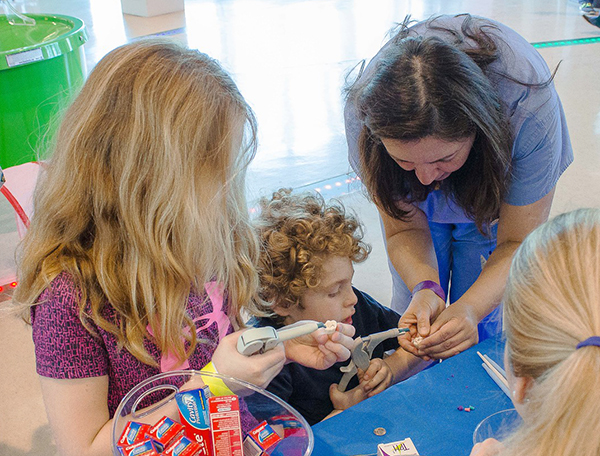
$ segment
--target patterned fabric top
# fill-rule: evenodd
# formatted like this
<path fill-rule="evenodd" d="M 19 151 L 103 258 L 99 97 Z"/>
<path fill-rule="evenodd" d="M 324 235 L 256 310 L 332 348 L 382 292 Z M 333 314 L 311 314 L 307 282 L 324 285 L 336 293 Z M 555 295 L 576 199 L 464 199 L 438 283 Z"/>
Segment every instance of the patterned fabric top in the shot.
<path fill-rule="evenodd" d="M 31 310 L 37 369 L 38 375 L 59 379 L 70 379 L 96 377 L 107 375 L 109 379 L 108 394 L 108 407 L 110 416 L 113 416 L 122 398 L 135 386 L 142 381 L 163 371 L 185 368 L 200 369 L 210 361 L 220 339 L 233 331 L 227 312 L 226 304 L 222 298 L 222 289 L 213 282 L 206 284 L 206 295 L 201 295 L 191 292 L 188 299 L 188 313 L 195 320 L 199 342 L 194 352 L 186 362 L 178 366 L 169 354 L 161 354 L 153 342 L 149 340 L 144 341 L 144 346 L 162 368 L 154 367 L 142 363 L 126 350 L 119 348 L 115 337 L 90 321 L 89 325 L 97 335 L 92 335 L 79 320 L 78 293 L 71 277 L 63 272 L 52 283 L 50 287 L 43 292 L 37 305 Z M 117 317 L 113 307 L 107 303 L 101 314 L 110 321 L 117 322 Z"/>

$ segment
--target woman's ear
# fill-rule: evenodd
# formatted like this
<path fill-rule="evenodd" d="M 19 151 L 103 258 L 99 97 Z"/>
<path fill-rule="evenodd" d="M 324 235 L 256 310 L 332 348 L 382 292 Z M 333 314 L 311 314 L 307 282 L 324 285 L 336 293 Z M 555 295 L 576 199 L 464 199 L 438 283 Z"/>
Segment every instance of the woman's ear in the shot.
<path fill-rule="evenodd" d="M 513 395 L 512 399 L 515 404 L 522 404 L 528 401 L 527 396 L 529 391 L 535 380 L 531 377 L 515 377 L 514 382 L 512 394 Z"/>

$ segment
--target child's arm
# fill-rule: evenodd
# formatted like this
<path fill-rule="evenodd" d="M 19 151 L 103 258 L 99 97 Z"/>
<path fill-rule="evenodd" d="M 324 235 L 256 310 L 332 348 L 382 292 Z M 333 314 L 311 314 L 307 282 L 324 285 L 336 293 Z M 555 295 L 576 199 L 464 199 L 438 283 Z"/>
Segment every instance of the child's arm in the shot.
<path fill-rule="evenodd" d="M 112 430 L 113 420 L 109 418 L 107 403 L 108 391 L 108 376 L 102 376 L 77 379 L 55 379 L 47 377 L 40 377 L 40 383 L 49 421 L 58 449 L 60 456 L 112 456 Z M 239 332 L 225 337 L 219 344 L 213 356 L 213 362 L 227 361 L 219 365 L 220 373 L 236 377 L 265 387 L 281 369 L 285 360 L 285 352 L 281 345 L 263 354 L 246 357 L 238 353 L 236 347 Z M 172 406 L 163 406 L 154 413 L 135 420 L 150 424 L 154 424 L 165 415 L 175 419 L 179 418 L 177 408 L 173 401 Z M 195 386 L 190 384 L 190 388 Z"/>
<path fill-rule="evenodd" d="M 372 359 L 368 369 L 361 377 L 360 385 L 368 396 L 371 397 L 381 392 L 391 385 L 406 379 L 425 368 L 429 363 L 407 352 L 399 347 L 394 353 L 383 360 L 378 358 Z"/>
<path fill-rule="evenodd" d="M 58 452 L 62 456 L 110 456 L 112 452 L 111 434 L 112 422 L 109 418 L 107 405 L 108 387 L 108 376 L 80 379 L 54 379 L 46 377 L 40 377 L 41 387 L 49 423 L 51 427 Z"/>
<path fill-rule="evenodd" d="M 107 406 L 108 386 L 108 376 L 101 376 L 78 379 L 56 379 L 45 377 L 40 377 L 41 387 L 48 418 L 58 450 L 58 454 L 62 456 L 112 456 L 112 430 L 113 420 L 109 418 L 109 414 Z M 175 405 L 169 412 L 164 408 L 143 418 L 136 418 L 137 421 L 153 424 L 167 414 L 172 418 L 177 418 L 177 409 Z"/>

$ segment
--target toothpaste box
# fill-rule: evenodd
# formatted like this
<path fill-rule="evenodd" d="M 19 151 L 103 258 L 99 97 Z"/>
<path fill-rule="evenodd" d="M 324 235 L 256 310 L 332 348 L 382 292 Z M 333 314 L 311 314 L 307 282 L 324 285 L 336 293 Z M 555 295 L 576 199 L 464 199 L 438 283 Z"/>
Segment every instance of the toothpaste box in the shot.
<path fill-rule="evenodd" d="M 164 451 L 161 455 L 170 456 L 199 456 L 201 449 L 200 445 L 196 442 L 191 441 L 191 440 L 184 436 L 181 436 L 170 444 Z"/>
<path fill-rule="evenodd" d="M 212 440 L 211 436 L 207 393 L 203 388 L 176 393 L 176 400 L 179 410 L 181 421 L 185 428 L 185 435 L 200 445 L 199 456 L 212 456 Z"/>
<path fill-rule="evenodd" d="M 244 453 L 244 456 L 263 456 L 267 455 L 266 451 L 282 440 L 279 436 L 266 421 L 264 421 L 254 429 L 249 432 L 244 441 L 243 449 Z"/>
<path fill-rule="evenodd" d="M 243 456 L 239 404 L 239 400 L 237 396 L 222 396 L 209 398 L 210 427 L 212 431 L 212 439 L 214 456 Z"/>
<path fill-rule="evenodd" d="M 132 421 L 129 421 L 126 426 L 122 434 L 117 443 L 119 447 L 131 446 L 132 445 L 144 441 L 146 438 L 146 434 L 152 425 L 140 423 Z"/>
<path fill-rule="evenodd" d="M 419 456 L 419 454 L 411 439 L 408 438 L 403 440 L 389 443 L 385 444 L 379 444 L 377 454 L 379 456 Z"/>
<path fill-rule="evenodd" d="M 306 435 L 306 431 L 301 423 L 297 419 L 294 415 L 283 414 L 282 415 L 275 416 L 270 420 L 273 425 L 280 425 L 283 429 L 284 434 L 283 437 L 284 439 L 291 436 L 296 436 L 300 437 Z"/>
<path fill-rule="evenodd" d="M 160 454 L 160 450 L 157 444 L 150 439 L 131 445 L 118 448 L 123 456 L 157 456 Z"/>
<path fill-rule="evenodd" d="M 168 446 L 169 443 L 181 436 L 184 432 L 184 426 L 172 420 L 169 417 L 165 416 L 156 423 L 156 424 L 149 429 L 146 435 L 154 441 L 158 446 L 160 451 L 162 452 L 164 448 Z"/>

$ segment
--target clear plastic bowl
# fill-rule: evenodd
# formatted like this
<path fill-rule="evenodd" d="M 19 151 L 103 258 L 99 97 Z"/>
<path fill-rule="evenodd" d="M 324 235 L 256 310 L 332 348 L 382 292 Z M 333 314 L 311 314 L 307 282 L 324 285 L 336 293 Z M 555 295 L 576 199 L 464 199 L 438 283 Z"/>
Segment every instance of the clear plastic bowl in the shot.
<path fill-rule="evenodd" d="M 474 445 L 483 441 L 489 438 L 493 438 L 500 441 L 503 440 L 515 431 L 521 424 L 522 420 L 516 409 L 512 408 L 497 412 L 483 419 L 476 427 L 473 436 L 473 443 Z"/>
<path fill-rule="evenodd" d="M 314 436 L 308 423 L 293 407 L 268 391 L 244 381 L 218 374 L 189 370 L 179 370 L 156 375 L 140 383 L 125 396 L 115 412 L 112 431 L 114 456 L 122 456 L 116 444 L 128 421 L 141 420 L 149 414 L 164 412 L 163 414 L 174 418 L 173 410 L 176 410 L 175 396 L 183 384 L 193 379 L 197 380 L 199 375 L 201 380 L 210 386 L 213 394 L 217 391 L 211 385 L 216 378 L 222 380 L 233 393 L 239 396 L 242 421 L 242 439 L 249 430 L 244 423 L 260 423 L 265 420 L 279 432 L 285 428 L 286 437 L 267 451 L 272 456 L 310 456 L 314 446 Z"/>

